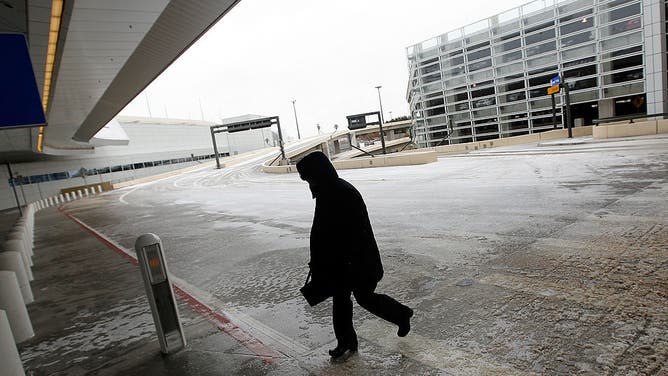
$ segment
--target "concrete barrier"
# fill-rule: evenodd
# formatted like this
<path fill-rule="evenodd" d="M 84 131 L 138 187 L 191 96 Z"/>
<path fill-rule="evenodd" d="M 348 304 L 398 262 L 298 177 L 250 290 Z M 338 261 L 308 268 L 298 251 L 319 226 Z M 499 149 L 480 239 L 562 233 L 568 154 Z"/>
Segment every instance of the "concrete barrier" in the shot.
<path fill-rule="evenodd" d="M 33 294 L 30 286 L 29 281 L 23 261 L 23 257 L 19 252 L 11 251 L 0 252 L 0 270 L 11 271 L 15 273 L 23 299 L 25 304 L 31 304 L 34 300 Z"/>
<path fill-rule="evenodd" d="M 7 313 L 9 324 L 16 343 L 20 343 L 34 336 L 34 332 L 32 326 L 25 304 L 22 297 L 17 278 L 14 272 L 8 271 L 0 271 L 0 309 Z"/>
<path fill-rule="evenodd" d="M 21 255 L 23 262 L 24 268 L 27 276 L 30 281 L 34 280 L 32 272 L 30 266 L 30 256 L 25 251 L 22 243 L 20 240 L 12 239 L 7 239 L 3 245 L 4 251 L 9 252 L 17 252 Z"/>
<path fill-rule="evenodd" d="M 24 369 L 16 345 L 7 314 L 4 310 L 0 310 L 0 362 L 2 369 L 2 374 L 15 376 L 25 376 Z"/>
<path fill-rule="evenodd" d="M 660 133 L 659 130 L 659 121 L 653 120 L 630 123 L 615 123 L 595 126 L 592 134 L 594 138 L 617 138 L 639 136 L 652 135 Z"/>
<path fill-rule="evenodd" d="M 657 134 L 666 133 L 668 133 L 668 119 L 662 119 L 657 121 Z"/>
<path fill-rule="evenodd" d="M 416 165 L 437 162 L 437 152 L 422 152 L 400 153 L 385 155 L 380 155 L 373 157 L 357 158 L 346 160 L 335 160 L 331 162 L 337 170 L 376 167 L 398 166 L 409 165 Z M 296 165 L 278 166 L 271 166 L 264 164 L 262 168 L 265 173 L 286 173 L 297 172 Z"/>

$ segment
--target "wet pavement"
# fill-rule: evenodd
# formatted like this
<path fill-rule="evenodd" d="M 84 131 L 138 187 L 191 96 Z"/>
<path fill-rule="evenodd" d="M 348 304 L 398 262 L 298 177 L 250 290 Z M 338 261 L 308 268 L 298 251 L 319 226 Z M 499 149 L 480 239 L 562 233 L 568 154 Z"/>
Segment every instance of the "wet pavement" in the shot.
<path fill-rule="evenodd" d="M 246 332 L 282 355 L 269 365 L 185 304 L 180 304 L 190 345 L 184 352 L 168 357 L 160 357 L 137 268 L 53 208 L 36 214 L 35 302 L 29 308 L 38 337 L 20 346 L 23 363 L 36 374 L 103 374 L 432 374 L 436 375 L 525 374 L 660 374 L 668 372 L 668 137 L 654 136 L 607 143 L 508 147 L 449 157 L 428 165 L 339 171 L 364 195 L 385 266 L 385 277 L 377 288 L 414 308 L 413 331 L 405 338 L 396 337 L 396 329 L 355 305 L 355 323 L 360 339 L 360 352 L 344 362 L 330 363 L 325 350 L 334 347 L 329 301 L 311 309 L 297 292 L 307 275 L 308 238 L 314 205 L 307 186 L 296 174 L 274 175 L 260 173 L 256 160 L 219 170 L 208 169 L 112 192 L 68 204 L 63 210 L 129 251 L 138 235 L 150 231 L 162 237 L 171 272 L 193 293 Z M 91 289 L 87 274 L 98 265 L 104 266 Z"/>

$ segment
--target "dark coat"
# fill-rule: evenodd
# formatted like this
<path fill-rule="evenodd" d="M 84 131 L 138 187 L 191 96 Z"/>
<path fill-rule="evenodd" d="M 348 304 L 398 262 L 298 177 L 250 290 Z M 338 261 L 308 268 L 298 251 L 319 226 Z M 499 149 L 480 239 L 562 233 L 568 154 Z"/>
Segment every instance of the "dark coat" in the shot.
<path fill-rule="evenodd" d="M 355 187 L 339 177 L 332 165 L 324 154 L 317 152 L 308 155 L 296 165 L 302 179 L 308 181 L 316 204 L 310 239 L 310 265 L 313 282 L 324 287 L 330 296 L 339 291 L 350 291 L 362 286 L 374 286 L 383 277 L 383 269 L 378 248 L 369 219 L 365 203 L 361 195 Z"/>

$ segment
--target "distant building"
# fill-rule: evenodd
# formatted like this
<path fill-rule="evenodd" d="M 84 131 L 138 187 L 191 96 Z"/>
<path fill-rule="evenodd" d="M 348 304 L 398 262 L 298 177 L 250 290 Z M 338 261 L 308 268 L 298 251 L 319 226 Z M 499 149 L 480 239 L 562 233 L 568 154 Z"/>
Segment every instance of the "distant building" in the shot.
<path fill-rule="evenodd" d="M 575 126 L 592 124 L 593 119 L 636 113 L 667 113 L 666 44 L 666 3 L 659 0 L 591 0 L 541 1 L 533 2 L 409 47 L 407 53 L 410 76 L 407 91 L 407 97 L 414 121 L 416 140 L 420 146 L 462 143 L 539 132 L 553 129 L 551 97 L 546 94 L 552 77 L 559 76 L 569 85 Z M 562 126 L 561 107 L 563 103 L 562 94 L 556 94 L 557 128 Z"/>

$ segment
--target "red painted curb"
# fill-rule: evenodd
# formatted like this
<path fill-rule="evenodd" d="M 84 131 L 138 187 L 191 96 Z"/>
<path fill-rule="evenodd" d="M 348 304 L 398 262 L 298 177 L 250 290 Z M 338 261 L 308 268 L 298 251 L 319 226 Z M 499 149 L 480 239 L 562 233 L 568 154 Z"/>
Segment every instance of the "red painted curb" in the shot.
<path fill-rule="evenodd" d="M 174 283 L 172 285 L 177 296 L 187 304 L 195 311 L 212 323 L 222 331 L 239 342 L 245 347 L 256 355 L 261 358 L 264 363 L 270 364 L 274 359 L 283 357 L 283 355 L 268 347 L 258 340 L 235 325 L 224 315 L 212 309 L 207 305 Z M 58 207 L 58 210 L 93 236 L 114 252 L 127 259 L 134 265 L 138 266 L 138 262 L 136 258 L 114 244 L 99 233 L 70 214 L 65 209 L 65 205 Z"/>

